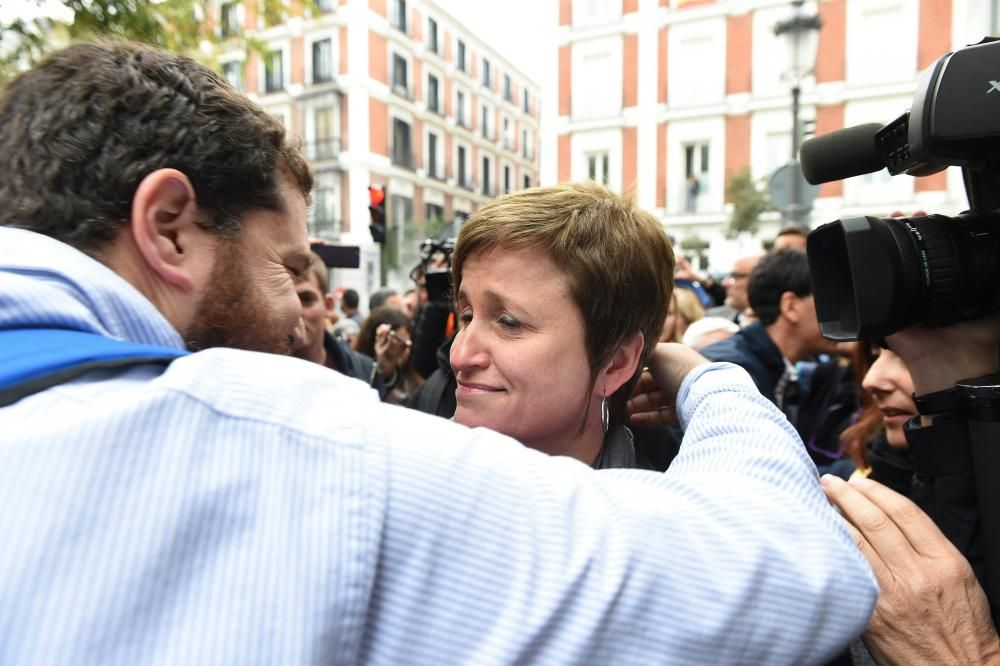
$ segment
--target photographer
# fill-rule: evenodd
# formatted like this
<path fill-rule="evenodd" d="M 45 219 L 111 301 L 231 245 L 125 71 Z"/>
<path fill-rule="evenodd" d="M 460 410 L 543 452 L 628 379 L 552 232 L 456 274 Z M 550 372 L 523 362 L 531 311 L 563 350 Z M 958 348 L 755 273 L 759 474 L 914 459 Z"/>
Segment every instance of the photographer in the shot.
<path fill-rule="evenodd" d="M 825 492 L 850 523 L 856 541 L 876 573 L 882 591 L 864 637 L 867 648 L 879 663 L 1000 663 L 1000 647 L 987 599 L 977 577 L 982 581 L 983 565 L 977 534 L 979 526 L 972 466 L 957 467 L 964 457 L 948 442 L 940 442 L 946 454 L 956 457 L 949 474 L 920 478 L 919 461 L 913 494 L 927 512 L 899 494 L 875 482 L 859 478 L 848 483 L 831 476 L 822 477 Z M 986 319 L 939 328 L 916 327 L 891 335 L 885 342 L 902 358 L 910 370 L 918 403 L 924 398 L 954 390 L 955 384 L 965 378 L 982 376 L 997 371 L 997 350 L 1000 343 L 1000 319 L 995 315 Z M 913 447 L 915 432 L 933 430 L 940 415 L 922 415 L 907 425 L 907 435 Z M 940 496 L 935 488 L 955 488 L 950 495 Z M 920 461 L 919 447 L 914 456 Z"/>
<path fill-rule="evenodd" d="M 869 481 L 823 480 L 827 495 L 854 527 L 854 537 L 878 575 L 882 592 L 864 640 L 877 660 L 895 663 L 999 663 L 1000 647 L 994 625 L 1000 614 L 1000 496 L 995 480 L 1000 472 L 1000 376 L 996 357 L 1000 340 L 1000 215 L 1000 163 L 998 151 L 1000 96 L 983 99 L 976 82 L 1000 60 L 1000 40 L 990 38 L 940 57 L 923 73 L 910 109 L 886 125 L 870 124 L 847 128 L 804 142 L 801 153 L 804 176 L 813 185 L 887 169 L 891 175 L 928 176 L 951 166 L 961 166 L 970 209 L 956 216 L 918 214 L 901 220 L 860 217 L 834 221 L 814 230 L 806 243 L 815 285 L 817 312 L 823 334 L 834 340 L 880 340 L 905 363 L 912 378 L 917 413 L 904 427 L 915 470 L 908 499 Z"/>

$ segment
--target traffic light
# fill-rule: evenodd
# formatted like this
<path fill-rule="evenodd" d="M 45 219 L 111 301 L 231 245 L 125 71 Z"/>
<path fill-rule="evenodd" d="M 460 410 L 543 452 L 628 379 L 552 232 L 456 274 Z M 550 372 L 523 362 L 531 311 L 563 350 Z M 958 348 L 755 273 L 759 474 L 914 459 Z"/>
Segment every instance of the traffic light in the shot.
<path fill-rule="evenodd" d="M 374 242 L 381 244 L 385 243 L 386 233 L 385 200 L 386 198 L 385 187 L 380 185 L 368 185 L 370 201 L 369 209 L 370 213 L 370 224 L 369 228 Z"/>

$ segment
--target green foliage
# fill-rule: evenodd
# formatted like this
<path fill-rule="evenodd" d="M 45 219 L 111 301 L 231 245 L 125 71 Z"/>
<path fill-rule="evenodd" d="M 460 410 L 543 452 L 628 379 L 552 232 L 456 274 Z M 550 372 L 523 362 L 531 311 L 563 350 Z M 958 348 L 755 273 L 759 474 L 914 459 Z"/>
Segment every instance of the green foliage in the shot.
<path fill-rule="evenodd" d="M 755 233 L 758 229 L 760 215 L 774 209 L 762 183 L 753 180 L 749 166 L 732 174 L 726 190 L 727 199 L 733 204 L 733 211 L 726 233 L 729 238 L 733 238 L 743 232 Z"/>

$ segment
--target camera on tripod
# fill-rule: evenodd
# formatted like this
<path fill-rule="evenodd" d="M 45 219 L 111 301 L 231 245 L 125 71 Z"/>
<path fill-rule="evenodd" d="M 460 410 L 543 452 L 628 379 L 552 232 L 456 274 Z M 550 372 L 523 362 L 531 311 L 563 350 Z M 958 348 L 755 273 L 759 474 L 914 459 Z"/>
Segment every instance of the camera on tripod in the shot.
<path fill-rule="evenodd" d="M 888 169 L 891 175 L 927 176 L 951 166 L 961 166 L 970 209 L 956 216 L 936 215 L 893 219 L 870 216 L 837 220 L 819 227 L 808 236 L 807 249 L 820 328 L 825 337 L 835 340 L 879 339 L 910 326 L 923 324 L 939 326 L 976 319 L 1000 309 L 1000 41 L 990 38 L 940 57 L 921 77 L 910 110 L 886 125 L 872 124 L 846 128 L 805 141 L 800 152 L 803 174 L 812 185 Z"/>

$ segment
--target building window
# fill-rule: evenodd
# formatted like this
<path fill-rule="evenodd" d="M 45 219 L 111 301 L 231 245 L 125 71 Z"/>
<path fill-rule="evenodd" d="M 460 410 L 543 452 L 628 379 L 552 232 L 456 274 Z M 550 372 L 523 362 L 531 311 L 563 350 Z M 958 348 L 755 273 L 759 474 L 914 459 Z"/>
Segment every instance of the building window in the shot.
<path fill-rule="evenodd" d="M 427 46 L 430 51 L 434 53 L 439 53 L 438 32 L 438 23 L 433 19 L 428 17 L 428 23 Z"/>
<path fill-rule="evenodd" d="M 467 156 L 467 152 L 464 146 L 458 146 L 457 151 L 457 160 L 458 182 L 459 186 L 467 189 L 471 189 L 471 184 L 468 179 Z"/>
<path fill-rule="evenodd" d="M 409 123 L 394 117 L 393 122 L 393 131 L 392 158 L 393 164 L 407 168 L 413 168 L 411 145 L 411 129 Z"/>
<path fill-rule="evenodd" d="M 241 21 L 242 3 L 238 2 L 226 2 L 221 5 L 220 10 L 220 34 L 222 38 L 227 38 L 235 36 L 240 33 Z"/>
<path fill-rule="evenodd" d="M 525 174 L 523 177 L 523 185 L 524 189 L 527 189 L 531 187 L 531 179 L 529 175 Z"/>
<path fill-rule="evenodd" d="M 490 181 L 491 173 L 491 159 L 487 156 L 483 156 L 482 161 L 482 194 L 489 196 L 491 193 Z"/>
<path fill-rule="evenodd" d="M 504 74 L 503 81 L 503 94 L 505 101 L 513 103 L 513 89 L 511 77 L 507 74 Z"/>
<path fill-rule="evenodd" d="M 457 42 L 457 63 L 456 65 L 458 70 L 464 72 L 466 71 L 466 46 L 463 40 L 459 39 Z"/>
<path fill-rule="evenodd" d="M 510 166 L 505 165 L 503 169 L 503 193 L 509 193 L 512 189 L 512 174 Z"/>
<path fill-rule="evenodd" d="M 439 80 L 434 74 L 428 74 L 427 102 L 428 110 L 435 113 L 440 113 L 441 111 L 439 88 Z"/>
<path fill-rule="evenodd" d="M 334 11 L 335 5 L 335 0 L 316 0 L 316 8 L 322 13 L 328 13 Z"/>
<path fill-rule="evenodd" d="M 393 54 L 392 81 L 392 89 L 394 93 L 407 97 L 409 96 L 408 75 L 408 64 L 405 58 L 398 54 Z"/>
<path fill-rule="evenodd" d="M 532 159 L 532 156 L 529 142 L 528 131 L 526 128 L 522 128 L 521 136 L 522 154 L 523 158 L 528 159 Z"/>
<path fill-rule="evenodd" d="M 504 115 L 502 122 L 502 139 L 504 148 L 513 151 L 514 149 L 514 138 L 513 125 L 508 117 Z"/>
<path fill-rule="evenodd" d="M 438 170 L 438 150 L 439 142 L 437 134 L 433 133 L 428 133 L 428 160 L 427 165 L 428 175 L 433 178 L 441 178 L 441 175 Z"/>
<path fill-rule="evenodd" d="M 483 138 L 492 140 L 493 134 L 490 121 L 492 114 L 491 109 L 484 104 L 481 108 L 481 134 Z"/>
<path fill-rule="evenodd" d="M 324 39 L 313 43 L 312 48 L 312 75 L 313 83 L 319 83 L 328 82 L 333 80 L 332 60 L 332 43 L 331 39 Z"/>
<path fill-rule="evenodd" d="M 243 63 L 240 61 L 231 61 L 223 64 L 222 67 L 224 78 L 235 88 L 239 90 L 243 90 Z"/>
<path fill-rule="evenodd" d="M 425 220 L 432 221 L 444 221 L 444 210 L 443 206 L 431 203 L 425 203 Z"/>
<path fill-rule="evenodd" d="M 526 88 L 522 90 L 522 109 L 524 113 L 530 113 L 530 109 L 529 96 L 528 90 Z"/>
<path fill-rule="evenodd" d="M 271 53 L 265 57 L 265 92 L 270 93 L 280 91 L 284 89 L 283 71 L 283 55 L 281 50 L 271 52 Z"/>
<path fill-rule="evenodd" d="M 484 57 L 482 60 L 482 85 L 488 88 L 492 86 L 491 66 L 489 60 Z"/>
<path fill-rule="evenodd" d="M 390 22 L 393 27 L 407 34 L 407 13 L 406 0 L 392 0 L 392 8 Z"/>
<path fill-rule="evenodd" d="M 314 110 L 314 140 L 312 144 L 312 150 L 308 151 L 310 159 L 321 160 L 336 158 L 339 151 L 339 143 L 335 136 L 335 116 L 333 107 L 324 107 Z"/>
<path fill-rule="evenodd" d="M 690 212 L 697 212 L 700 196 L 704 194 L 705 187 L 708 182 L 709 160 L 709 144 L 705 142 L 688 144 L 684 146 L 685 156 L 685 211 Z"/>
<path fill-rule="evenodd" d="M 464 92 L 459 89 L 456 94 L 456 121 L 458 125 L 467 128 L 469 127 L 467 110 L 466 107 L 466 96 Z"/>
<path fill-rule="evenodd" d="M 317 236 L 337 241 L 341 230 L 340 219 L 340 200 L 338 183 L 340 179 L 339 171 L 318 171 L 315 177 L 316 186 L 311 195 L 312 203 L 309 219 L 308 226 L 310 236 Z"/>
<path fill-rule="evenodd" d="M 609 167 L 609 160 L 607 152 L 591 153 L 587 155 L 588 167 L 588 178 L 605 186 L 609 183 L 608 173 Z"/>

